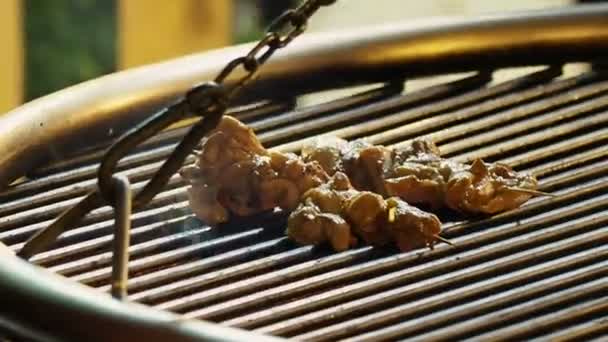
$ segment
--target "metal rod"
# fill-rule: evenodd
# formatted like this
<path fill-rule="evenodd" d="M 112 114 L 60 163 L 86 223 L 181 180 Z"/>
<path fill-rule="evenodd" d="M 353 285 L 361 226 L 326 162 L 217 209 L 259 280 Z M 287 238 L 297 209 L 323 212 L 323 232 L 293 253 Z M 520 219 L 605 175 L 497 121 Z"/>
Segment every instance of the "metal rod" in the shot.
<path fill-rule="evenodd" d="M 113 177 L 113 181 L 114 193 L 116 202 L 115 213 L 114 247 L 112 261 L 112 286 L 111 293 L 113 297 L 118 299 L 123 300 L 127 297 L 128 268 L 130 239 L 132 200 L 132 196 L 130 188 L 130 183 L 127 177 L 121 175 Z"/>
<path fill-rule="evenodd" d="M 24 246 L 17 254 L 20 257 L 27 260 L 32 256 L 46 249 L 65 231 L 64 226 L 64 222 L 72 222 L 76 219 L 82 218 L 93 209 L 97 208 L 103 204 L 103 202 L 99 192 L 95 191 L 90 193 L 81 201 L 76 205 L 63 212 L 53 224 L 46 229 L 42 229 L 32 236 Z"/>

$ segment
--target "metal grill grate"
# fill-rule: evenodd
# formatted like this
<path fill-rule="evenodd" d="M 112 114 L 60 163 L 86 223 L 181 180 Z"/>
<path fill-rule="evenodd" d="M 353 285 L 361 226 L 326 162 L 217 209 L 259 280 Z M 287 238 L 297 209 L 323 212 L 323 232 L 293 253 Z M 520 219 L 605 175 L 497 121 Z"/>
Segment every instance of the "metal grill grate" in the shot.
<path fill-rule="evenodd" d="M 133 216 L 129 290 L 129 299 L 196 318 L 275 335 L 307 340 L 332 340 L 346 338 L 358 340 L 450 340 L 475 337 L 509 341 L 538 337 L 571 340 L 604 336 L 608 331 L 608 77 L 599 71 L 561 78 L 561 67 L 551 67 L 502 83 L 492 82 L 492 74 L 485 72 L 419 90 L 402 92 L 401 84 L 389 84 L 326 103 L 293 109 L 294 102 L 268 103 L 231 112 L 255 129 L 265 145 L 283 151 L 297 151 L 306 137 L 325 133 L 351 139 L 365 136 L 376 144 L 397 144 L 422 135 L 436 141 L 443 154 L 466 162 L 478 157 L 507 163 L 519 170 L 533 171 L 540 179 L 540 189 L 560 195 L 554 198 L 539 198 L 514 211 L 496 216 L 461 222 L 446 220 L 445 233 L 457 246 L 438 245 L 434 250 L 420 250 L 403 254 L 391 248 L 362 247 L 342 253 L 334 253 L 325 248 L 293 245 L 283 234 L 285 214 L 273 213 L 236 221 L 213 230 L 193 218 L 186 200 L 184 183 L 175 175 L 164 192 Z M 102 150 L 98 146 L 32 172 L 32 179 L 14 186 L 0 195 L 0 241 L 17 251 L 24 241 L 95 186 L 95 173 Z M 79 227 L 64 234 L 52 249 L 33 258 L 32 262 L 105 292 L 109 290 L 113 220 L 109 208 L 102 208 L 89 215 Z M 139 189 L 170 152 L 185 128 L 177 128 L 154 139 L 120 163 L 120 171 L 131 179 Z"/>

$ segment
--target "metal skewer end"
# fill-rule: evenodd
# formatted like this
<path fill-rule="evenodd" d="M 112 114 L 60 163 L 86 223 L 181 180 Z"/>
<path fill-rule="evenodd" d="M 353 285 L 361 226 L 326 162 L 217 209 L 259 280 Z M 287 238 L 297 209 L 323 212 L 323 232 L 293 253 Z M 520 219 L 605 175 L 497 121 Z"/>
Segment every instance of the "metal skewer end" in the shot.
<path fill-rule="evenodd" d="M 438 235 L 434 237 L 436 238 L 436 239 L 447 244 L 451 246 L 455 246 L 455 245 L 452 241 L 442 237 Z"/>
<path fill-rule="evenodd" d="M 541 191 L 523 188 L 517 187 L 509 187 L 506 189 L 513 191 L 530 194 L 536 196 L 541 196 L 556 197 L 557 195 Z"/>

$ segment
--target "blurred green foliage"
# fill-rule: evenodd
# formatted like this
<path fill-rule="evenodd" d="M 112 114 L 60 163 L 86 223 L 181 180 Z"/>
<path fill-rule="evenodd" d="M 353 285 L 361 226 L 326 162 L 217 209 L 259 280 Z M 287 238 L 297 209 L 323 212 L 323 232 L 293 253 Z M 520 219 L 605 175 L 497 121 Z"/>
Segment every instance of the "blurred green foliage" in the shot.
<path fill-rule="evenodd" d="M 116 8 L 117 0 L 24 0 L 25 26 L 25 77 L 26 87 L 25 92 L 26 100 L 30 100 L 87 80 L 116 71 L 116 41 L 117 37 Z M 263 36 L 265 28 L 284 11 L 288 8 L 295 6 L 298 0 L 239 0 L 236 5 L 244 6 L 245 12 L 235 18 L 249 23 L 236 32 L 235 43 L 248 42 L 259 39 Z M 203 1 L 225 1 L 223 0 L 199 0 Z"/>
<path fill-rule="evenodd" d="M 30 100 L 77 83 L 114 71 L 116 66 L 116 0 L 25 0 L 25 43 L 26 59 L 25 64 L 26 76 L 26 99 Z"/>

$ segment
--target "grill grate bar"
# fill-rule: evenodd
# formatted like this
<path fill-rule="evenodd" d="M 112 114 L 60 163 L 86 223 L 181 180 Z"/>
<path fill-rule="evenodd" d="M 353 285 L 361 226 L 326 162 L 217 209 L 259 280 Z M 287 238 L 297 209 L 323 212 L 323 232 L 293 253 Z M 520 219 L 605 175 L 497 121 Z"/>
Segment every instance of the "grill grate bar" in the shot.
<path fill-rule="evenodd" d="M 592 144 L 600 144 L 608 138 L 608 128 L 602 128 L 590 133 L 577 136 L 579 137 L 566 139 L 559 142 L 547 146 L 541 150 L 535 150 L 524 153 L 520 155 L 511 157 L 503 160 L 503 162 L 512 165 L 521 167 L 522 165 L 526 165 L 528 160 L 532 160 L 547 159 L 555 156 L 566 150 L 573 150 L 582 148 Z"/>
<path fill-rule="evenodd" d="M 464 90 L 483 85 L 491 80 L 491 74 L 483 73 L 477 75 L 445 84 L 441 84 L 424 89 L 411 92 L 401 96 L 390 98 L 384 101 L 331 115 L 294 124 L 287 127 L 259 134 L 259 139 L 268 146 L 272 146 L 280 142 L 295 138 L 306 139 L 302 137 L 313 135 L 328 129 L 334 128 L 363 121 L 367 123 L 369 120 L 376 119 L 381 116 L 426 102 L 434 100 L 440 100 L 445 97 L 458 95 Z"/>
<path fill-rule="evenodd" d="M 232 265 L 239 261 L 246 261 L 256 255 L 263 254 L 268 254 L 278 249 L 286 249 L 284 238 L 277 238 L 251 246 L 242 247 L 229 252 L 209 257 L 202 260 L 196 260 L 186 264 L 182 264 L 178 268 L 179 274 L 168 274 L 164 269 L 161 273 L 156 273 L 154 278 L 150 277 L 151 273 L 147 273 L 140 277 L 136 277 L 133 285 L 129 285 L 130 290 L 136 290 L 148 287 L 153 283 L 166 283 L 168 279 L 183 276 L 184 274 L 189 275 L 197 274 L 203 271 L 210 270 L 222 265 Z M 261 262 L 258 260 L 247 264 L 257 266 L 257 268 L 242 268 L 242 272 L 238 273 L 239 276 L 244 276 L 258 270 L 272 266 L 275 267 L 294 262 L 311 256 L 310 248 L 302 248 L 281 253 Z M 100 282 L 102 275 L 104 282 L 109 283 L 111 268 L 105 268 L 96 272 L 91 272 L 79 276 L 81 282 L 86 283 L 92 281 Z M 224 275 L 214 277 L 214 281 L 226 281 L 228 277 Z M 164 287 L 166 290 L 177 286 L 178 284 L 172 282 Z M 109 286 L 105 285 L 99 288 L 103 291 L 109 291 Z M 143 267 L 148 266 L 142 262 Z M 211 277 L 205 277 L 209 281 Z M 91 275 L 96 276 L 93 280 Z"/>
<path fill-rule="evenodd" d="M 190 238 L 190 243 L 182 247 L 168 250 L 161 253 L 149 255 L 142 258 L 136 259 L 129 263 L 129 273 L 133 274 L 165 264 L 169 264 L 183 260 L 188 260 L 194 257 L 200 257 L 201 255 L 210 254 L 214 251 L 222 247 L 226 247 L 239 243 L 246 244 L 248 240 L 262 233 L 263 229 L 259 228 L 240 233 L 226 236 L 208 241 L 195 242 L 198 233 L 195 229 L 193 234 L 187 234 L 186 239 Z M 111 274 L 111 267 L 104 267 L 93 271 L 80 274 L 71 278 L 77 281 L 89 284 L 103 280 L 109 281 Z M 94 264 L 103 266 L 111 264 L 111 253 L 104 253 L 101 257 L 97 256 L 91 260 Z"/>
<path fill-rule="evenodd" d="M 408 289 L 414 297 L 421 294 L 489 277 L 509 271 L 516 267 L 536 262 L 588 246 L 590 241 L 608 241 L 608 231 L 594 231 L 590 233 L 580 233 L 594 226 L 608 223 L 608 217 L 579 221 L 568 227 L 561 226 L 562 231 L 543 230 L 544 236 L 534 233 L 521 236 L 534 241 L 522 241 L 521 237 L 512 238 L 501 243 L 488 245 L 473 251 L 460 254 L 460 258 L 446 258 L 391 273 L 351 285 L 346 286 L 285 304 L 280 306 L 227 320 L 223 319 L 235 311 L 244 310 L 246 302 L 241 299 L 212 306 L 196 311 L 196 318 L 220 320 L 227 325 L 250 329 L 315 310 L 341 303 L 347 300 L 368 296 L 366 300 L 376 299 L 383 303 L 390 300 L 410 298 Z M 413 284 L 396 290 L 397 294 L 391 299 L 391 292 L 385 292 L 380 298 L 372 296 L 374 293 L 387 290 L 395 286 Z M 569 233 L 572 234 L 574 229 L 579 235 L 551 243 L 552 239 L 560 238 Z M 540 244 L 540 240 L 546 244 L 523 252 L 513 253 Z M 240 303 L 239 308 L 230 308 L 233 303 Z M 492 259 L 505 254 L 509 256 L 498 259 Z M 485 260 L 490 260 L 475 266 L 469 267 Z M 257 306 L 267 303 L 262 299 Z M 461 244 L 457 238 L 454 243 Z M 502 253 L 506 249 L 510 253 Z M 186 316 L 193 317 L 190 312 Z"/>
<path fill-rule="evenodd" d="M 576 325 L 570 328 L 561 330 L 552 334 L 547 335 L 542 338 L 546 340 L 563 342 L 570 341 L 574 342 L 581 341 L 590 341 L 591 338 L 600 337 L 608 335 L 608 320 L 605 318 L 599 318 L 582 324 Z"/>
<path fill-rule="evenodd" d="M 607 154 L 605 146 L 601 146 L 594 148 L 585 150 L 572 156 L 568 156 L 557 160 L 549 161 L 545 163 L 535 166 L 528 170 L 539 177 L 546 177 L 562 170 L 570 168 L 579 164 L 584 164 L 588 162 L 592 162 L 597 159 L 603 159 L 607 157 Z"/>
<path fill-rule="evenodd" d="M 322 325 L 326 321 L 349 317 L 355 314 L 358 308 L 361 312 L 373 312 L 367 315 L 322 329 L 296 336 L 297 340 L 333 340 L 367 332 L 389 324 L 398 324 L 393 331 L 398 331 L 400 338 L 437 328 L 451 322 L 463 321 L 471 317 L 479 316 L 494 309 L 508 306 L 591 280 L 608 275 L 606 264 L 580 267 L 601 259 L 591 251 L 607 256 L 608 249 L 604 246 L 587 251 L 578 253 L 466 286 L 458 288 L 448 287 L 445 292 L 420 299 L 411 290 L 409 295 L 413 300 L 394 308 L 374 312 L 372 304 L 375 297 L 341 305 L 339 309 L 331 308 L 301 317 L 270 325 L 256 331 L 291 337 L 294 332 L 305 331 L 315 324 Z M 405 292 L 407 288 L 401 288 L 392 292 Z M 437 285 L 436 280 L 429 280 L 431 286 Z M 389 295 L 386 293 L 373 296 Z"/>
<path fill-rule="evenodd" d="M 503 252 L 511 252 L 531 244 L 537 244 L 550 240 L 555 235 L 566 234 L 570 229 L 575 232 L 580 229 L 585 229 L 586 225 L 578 226 L 572 226 L 568 229 L 557 231 L 552 227 L 524 235 L 518 235 L 509 241 L 501 241 L 507 236 L 530 231 L 530 226 L 546 226 L 551 221 L 545 218 L 517 225 L 510 224 L 511 227 L 471 234 L 456 240 L 457 249 L 449 248 L 443 244 L 432 251 L 424 251 L 414 254 L 400 255 L 374 261 L 354 267 L 340 269 L 326 274 L 272 289 L 223 303 L 215 307 L 211 306 L 188 314 L 189 317 L 209 318 L 227 314 L 243 309 L 248 306 L 258 307 L 263 304 L 303 292 L 307 292 L 334 284 L 343 283 L 360 275 L 384 273 L 399 267 L 400 271 L 381 277 L 376 277 L 369 281 L 357 283 L 351 287 L 341 287 L 334 295 L 338 298 L 342 296 L 353 296 L 355 290 L 363 293 L 368 290 L 375 291 L 382 287 L 388 286 L 405 281 L 404 276 L 409 274 L 410 280 L 439 272 L 440 267 L 454 267 L 465 264 L 499 255 Z M 434 259 L 452 254 L 460 250 L 471 250 L 460 255 L 457 260 L 453 258 L 440 259 L 420 266 L 405 268 L 413 262 L 421 262 L 425 260 Z M 159 307 L 166 309 L 179 309 L 169 302 Z M 308 296 L 303 306 L 311 306 L 314 304 Z M 194 295 L 199 298 L 204 297 L 204 292 Z M 556 214 L 552 219 L 557 220 L 563 216 Z M 316 303 L 324 303 L 325 299 Z M 500 241 L 489 245 L 493 241 Z"/>
<path fill-rule="evenodd" d="M 57 192 L 57 188 L 75 191 L 82 191 L 83 194 L 92 189 L 97 176 L 97 171 L 99 164 L 85 166 L 75 169 L 62 172 L 49 176 L 24 183 L 23 185 L 12 188 L 0 195 L 0 199 L 10 199 L 14 197 L 14 191 L 20 190 L 24 192 L 39 192 L 46 191 Z M 140 175 L 140 178 L 134 178 L 133 182 L 138 181 L 150 176 L 162 164 L 162 158 L 172 151 L 176 145 L 171 145 L 129 155 L 122 159 L 117 166 L 118 174 L 130 176 L 131 174 Z M 148 154 L 150 158 L 139 161 L 142 153 Z M 137 160 L 139 166 L 128 164 L 133 160 Z M 152 161 L 152 164 L 145 164 L 146 160 Z M 192 158 L 188 158 L 192 162 Z M 153 160 L 161 160 L 156 162 Z M 148 170 L 148 174 L 144 173 Z"/>
<path fill-rule="evenodd" d="M 402 142 L 406 139 L 415 137 L 425 133 L 434 131 L 439 128 L 444 127 L 481 116 L 486 115 L 518 105 L 523 105 L 530 101 L 539 101 L 537 107 L 531 109 L 541 110 L 553 107 L 552 106 L 551 98 L 547 99 L 546 97 L 561 93 L 559 97 L 556 105 L 567 103 L 570 98 L 564 91 L 578 91 L 577 88 L 586 85 L 590 80 L 586 77 L 576 77 L 557 81 L 549 84 L 543 84 L 530 88 L 519 91 L 506 94 L 498 98 L 491 98 L 484 101 L 475 106 L 459 109 L 455 111 L 417 121 L 408 125 L 385 130 L 381 132 L 367 137 L 368 140 L 373 143 L 384 143 Z M 529 114 L 527 111 L 523 114 Z"/>
<path fill-rule="evenodd" d="M 544 191 L 553 191 L 566 184 L 572 184 L 595 177 L 598 178 L 608 173 L 608 157 L 604 160 L 597 163 L 577 168 L 571 171 L 566 175 L 555 175 L 551 177 L 545 178 L 542 180 L 540 188 Z"/>
<path fill-rule="evenodd" d="M 350 110 L 378 102 L 390 102 L 390 98 L 400 95 L 403 90 L 403 82 L 398 82 L 394 83 L 390 83 L 378 89 L 372 89 L 358 94 L 343 98 L 338 99 L 321 104 L 312 106 L 298 110 L 298 109 L 278 115 L 269 116 L 258 121 L 252 122 L 252 127 L 257 131 L 266 131 L 272 128 L 280 127 L 325 115 Z M 434 96 L 440 95 L 444 94 L 439 93 Z"/>
<path fill-rule="evenodd" d="M 583 103 L 553 111 L 545 112 L 545 114 L 534 117 L 511 124 L 507 126 L 503 126 L 500 130 L 494 130 L 475 135 L 475 139 L 467 139 L 452 142 L 441 147 L 442 153 L 449 157 L 457 152 L 480 148 L 496 141 L 513 137 L 530 130 L 556 124 L 571 119 L 602 109 L 608 106 L 608 94 L 600 97 L 590 99 Z M 528 114 L 541 112 L 530 112 L 524 109 L 529 106 L 524 106 L 490 117 L 479 120 L 473 123 L 468 122 L 460 125 L 450 127 L 450 128 L 423 136 L 432 141 L 442 141 L 465 135 L 469 136 L 477 130 L 487 129 L 489 127 L 495 127 L 520 118 L 517 114 L 525 113 Z M 533 105 L 542 104 L 548 105 L 547 100 L 539 103 L 533 103 Z M 573 91 L 568 93 L 570 95 L 577 93 Z M 585 117 L 584 120 L 589 120 L 589 117 Z M 606 82 L 606 87 L 608 90 L 608 82 Z"/>
<path fill-rule="evenodd" d="M 263 243 L 242 248 L 202 260 L 198 260 L 138 276 L 132 279 L 129 284 L 129 290 L 132 300 L 143 302 L 153 302 L 159 300 L 149 295 L 150 292 L 157 293 L 165 292 L 166 288 L 155 288 L 147 293 L 142 293 L 143 290 L 147 290 L 156 285 L 170 283 L 171 288 L 179 288 L 185 284 L 177 282 L 182 278 L 199 274 L 204 270 L 211 268 L 216 264 L 229 262 L 233 258 L 243 256 L 243 259 L 258 251 L 265 251 L 268 247 L 275 248 L 286 242 L 287 238 L 283 237 Z M 222 274 L 205 275 L 203 282 L 208 285 L 211 279 L 217 279 L 240 278 L 250 273 L 260 273 L 295 261 L 313 258 L 313 246 L 304 246 L 298 248 L 234 266 Z M 188 278 L 189 282 L 185 285 L 191 287 L 200 286 L 201 281 L 195 282 L 193 278 Z M 105 285 L 98 288 L 103 291 L 110 291 L 110 285 Z"/>
<path fill-rule="evenodd" d="M 456 340 L 469 337 L 477 332 L 492 329 L 495 327 L 526 318 L 546 308 L 552 308 L 567 304 L 582 299 L 588 298 L 600 294 L 605 287 L 601 280 L 597 280 L 561 291 L 552 294 L 501 310 L 476 318 L 472 319 L 460 324 L 456 324 L 427 335 L 421 335 L 411 339 L 418 341 L 424 341 L 445 340 L 442 338 L 447 338 L 447 340 Z M 398 329 L 401 325 L 397 325 L 392 328 L 388 328 L 383 331 L 377 331 L 364 335 L 357 336 L 352 340 L 384 340 L 393 336 L 399 336 Z"/>
<path fill-rule="evenodd" d="M 601 314 L 608 312 L 608 301 L 605 294 L 608 290 L 608 282 L 600 280 L 596 290 L 594 291 L 599 298 L 581 304 L 570 306 L 569 308 L 560 310 L 556 312 L 547 314 L 544 316 L 529 320 L 515 327 L 508 327 L 486 334 L 479 336 L 480 339 L 489 339 L 493 341 L 511 341 L 524 339 L 537 336 L 545 332 L 550 332 L 551 329 L 557 329 L 561 326 L 567 325 L 582 319 L 592 317 L 596 317 Z M 559 298 L 559 301 L 563 303 L 566 298 Z M 592 292 L 593 290 L 588 288 L 585 292 Z"/>
<path fill-rule="evenodd" d="M 543 142 L 551 141 L 575 132 L 596 127 L 604 127 L 608 121 L 608 112 L 604 112 L 581 120 L 549 127 L 537 132 L 527 134 L 523 136 L 492 145 L 487 147 L 483 147 L 471 152 L 459 155 L 453 159 L 466 162 L 479 158 L 488 160 L 493 159 L 497 154 L 502 154 L 506 151 L 520 150 L 525 147 Z M 599 129 L 585 136 L 589 136 L 593 138 L 591 142 L 596 143 L 604 139 L 608 138 L 608 127 L 603 129 Z M 514 157 L 505 159 L 508 164 L 514 166 L 518 166 L 525 162 L 524 156 L 518 155 Z M 544 150 L 534 151 L 536 154 L 545 153 L 549 149 L 542 149 Z M 577 135 L 575 140 L 580 144 L 583 139 Z M 566 146 L 563 140 L 556 144 L 561 147 Z M 541 158 L 534 158 L 535 160 Z"/>
<path fill-rule="evenodd" d="M 2 231 L 0 231 L 0 240 L 8 244 L 14 244 L 18 242 L 22 242 L 37 231 L 49 225 L 53 219 L 69 206 L 73 202 L 71 199 L 68 204 L 64 202 L 60 204 L 40 208 L 33 212 L 19 213 L 12 221 L 2 221 L 0 224 Z M 156 208 L 171 205 L 177 201 L 185 201 L 187 198 L 185 187 L 182 187 L 163 192 L 158 195 L 147 205 L 145 209 L 140 209 L 136 212 L 140 212 L 143 210 Z M 110 206 L 105 206 L 91 212 L 88 216 L 83 219 L 81 225 L 84 225 L 112 219 L 112 211 Z M 144 185 L 140 183 L 133 187 L 134 190 L 139 188 Z M 22 223 L 26 226 L 19 226 L 18 223 Z M 29 218 L 26 213 L 30 215 Z"/>
<path fill-rule="evenodd" d="M 323 134 L 346 138 L 352 138 L 367 135 L 379 130 L 385 130 L 391 127 L 402 125 L 416 121 L 435 115 L 459 109 L 466 106 L 473 106 L 482 101 L 520 90 L 536 84 L 548 81 L 561 73 L 561 70 L 557 68 L 549 68 L 522 77 L 489 87 L 477 89 L 460 95 L 451 97 L 431 103 L 365 122 L 352 124 L 347 127 L 332 130 L 331 132 L 326 132 Z M 276 147 L 277 150 L 285 152 L 296 152 L 300 150 L 303 144 L 314 138 L 305 138 L 296 141 L 283 144 Z M 563 85 L 565 88 L 575 85 L 578 79 L 570 79 Z M 589 74 L 589 75 L 582 78 L 586 83 L 597 76 Z M 425 92 L 429 88 L 420 90 L 420 92 Z"/>
<path fill-rule="evenodd" d="M 372 247 L 367 246 L 338 254 L 335 254 L 299 264 L 270 273 L 261 275 L 234 283 L 229 286 L 223 286 L 205 291 L 204 295 L 199 294 L 195 294 L 188 297 L 182 297 L 166 303 L 163 305 L 172 305 L 177 308 L 181 305 L 191 305 L 196 304 L 201 305 L 223 299 L 252 292 L 279 284 L 304 278 L 308 276 L 314 275 L 330 269 L 343 267 L 356 261 L 368 258 L 375 253 Z M 145 302 L 156 301 L 166 296 L 162 289 L 153 289 L 143 293 L 135 294 L 132 299 Z M 186 283 L 192 287 L 200 287 L 207 284 L 205 278 L 201 277 L 193 282 Z M 221 273 L 228 272 L 242 272 L 241 268 L 249 267 L 245 264 L 242 266 L 221 271 Z"/>
<path fill-rule="evenodd" d="M 211 228 L 207 227 L 192 229 L 186 232 L 165 236 L 130 246 L 129 253 L 132 259 L 160 250 L 165 246 L 178 246 L 182 244 L 187 244 L 204 233 L 208 232 Z M 108 265 L 111 263 L 112 255 L 110 251 L 88 257 L 82 258 L 75 261 L 63 263 L 57 266 L 49 267 L 51 271 L 64 275 L 70 275 L 92 268 Z"/>
<path fill-rule="evenodd" d="M 57 245 L 61 246 L 39 254 L 30 259 L 32 262 L 42 266 L 49 266 L 76 256 L 86 256 L 92 252 L 104 249 L 109 250 L 113 238 L 112 234 L 107 234 L 102 236 L 90 238 L 91 229 L 85 226 L 68 232 L 59 239 Z M 180 216 L 163 221 L 149 224 L 144 223 L 155 218 L 162 217 L 176 208 L 162 208 L 138 213 L 132 216 L 133 222 L 142 223 L 138 221 L 144 221 L 143 225 L 131 230 L 131 235 L 132 245 L 136 245 L 144 241 L 183 229 L 188 219 L 192 218 L 192 215 Z M 113 230 L 113 225 L 111 221 L 105 221 L 101 224 L 97 224 L 95 228 L 109 232 Z M 181 202 L 181 208 L 185 210 L 188 206 L 187 202 Z M 11 247 L 17 250 L 24 244 L 18 244 Z"/>
<path fill-rule="evenodd" d="M 64 201 L 72 200 L 77 196 L 83 196 L 97 187 L 97 179 L 93 178 L 73 184 L 62 186 L 53 190 L 47 191 L 31 196 L 26 199 L 16 200 L 8 203 L 0 209 L 0 217 L 22 212 L 33 208 L 60 203 L 72 203 Z M 161 165 L 163 162 L 159 161 L 137 167 L 117 173 L 119 175 L 123 175 L 128 176 L 132 184 L 141 187 L 144 181 L 148 180 Z M 178 177 L 173 177 L 167 187 L 171 188 L 183 183 Z M 186 161 L 190 163 L 194 162 L 194 158 L 190 157 Z"/>
<path fill-rule="evenodd" d="M 47 261 L 53 262 L 53 256 L 56 255 L 61 258 L 68 257 L 72 246 L 75 251 L 82 247 L 87 250 L 86 244 L 92 243 L 94 247 L 94 241 L 89 241 L 99 237 L 112 236 L 113 221 L 110 220 L 83 226 L 66 232 L 62 234 L 51 249 L 36 256 L 31 259 L 43 264 Z M 182 218 L 193 217 L 188 206 L 188 202 L 183 201 L 169 206 L 162 206 L 160 207 L 138 212 L 132 215 L 132 224 L 138 228 L 147 224 L 154 224 L 159 218 L 167 220 L 165 228 L 169 229 L 175 227 L 172 223 L 174 219 L 178 221 Z M 16 251 L 23 246 L 23 243 L 18 243 L 10 246 Z M 138 240 L 137 235 L 133 235 L 134 241 Z"/>

